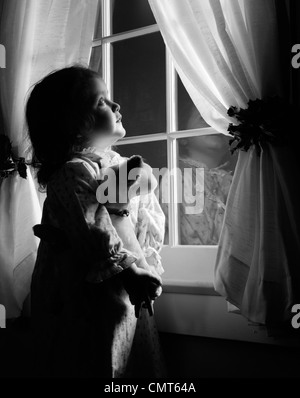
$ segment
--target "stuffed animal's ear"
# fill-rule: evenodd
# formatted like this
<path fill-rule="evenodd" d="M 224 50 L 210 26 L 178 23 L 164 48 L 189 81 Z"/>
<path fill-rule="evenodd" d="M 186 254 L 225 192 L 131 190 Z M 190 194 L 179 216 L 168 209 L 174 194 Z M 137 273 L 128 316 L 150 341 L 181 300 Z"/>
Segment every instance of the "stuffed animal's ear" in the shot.
<path fill-rule="evenodd" d="M 138 155 L 134 155 L 120 164 L 114 165 L 109 167 L 109 169 L 115 172 L 116 182 L 116 191 L 126 192 L 130 187 L 136 183 L 138 178 L 140 177 L 140 173 L 139 169 L 143 169 L 144 165 L 142 157 Z M 136 171 L 134 178 L 129 180 L 128 179 L 129 174 L 133 169 L 135 173 Z M 107 179 L 103 178 L 103 179 L 99 180 L 99 186 Z M 106 187 L 105 194 L 106 196 L 108 192 L 108 190 Z M 125 175 L 121 172 L 124 170 L 125 171 Z M 127 175 L 127 179 L 123 177 Z"/>
<path fill-rule="evenodd" d="M 139 168 L 143 167 L 143 160 L 141 156 L 137 155 L 133 155 L 128 159 L 127 164 L 128 171 L 129 171 L 135 168 Z"/>
<path fill-rule="evenodd" d="M 109 167 L 111 169 L 116 173 L 117 179 L 118 177 L 120 172 L 120 168 L 122 167 L 126 167 L 128 174 L 132 169 L 137 168 L 142 168 L 143 166 L 143 161 L 141 156 L 137 155 L 134 155 L 121 164 L 117 164 Z"/>
<path fill-rule="evenodd" d="M 132 155 L 127 161 L 127 166 L 128 176 L 131 171 L 135 169 L 142 169 L 144 165 L 142 157 L 138 155 Z M 140 178 L 140 174 L 141 174 L 138 170 L 134 170 L 139 173 L 137 174 L 135 179 L 131 179 L 127 181 L 127 183 L 129 188 L 137 182 L 137 178 Z"/>

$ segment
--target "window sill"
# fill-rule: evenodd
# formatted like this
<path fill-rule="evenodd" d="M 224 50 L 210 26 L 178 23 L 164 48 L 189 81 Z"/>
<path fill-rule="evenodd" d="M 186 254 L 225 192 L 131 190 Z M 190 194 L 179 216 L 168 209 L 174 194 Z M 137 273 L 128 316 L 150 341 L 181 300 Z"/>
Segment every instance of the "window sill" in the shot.
<path fill-rule="evenodd" d="M 163 266 L 165 270 L 163 276 L 163 293 L 155 304 L 155 317 L 159 332 L 196 336 L 243 341 L 267 344 L 300 347 L 300 342 L 293 340 L 285 340 L 269 337 L 266 330 L 249 324 L 247 319 L 240 315 L 228 312 L 227 301 L 215 291 L 213 286 L 214 276 L 214 268 L 218 246 L 204 246 L 200 247 L 186 246 L 171 247 L 165 246 L 161 253 Z"/>
<path fill-rule="evenodd" d="M 167 293 L 188 294 L 197 295 L 220 296 L 214 289 L 213 283 L 209 282 L 193 282 L 185 280 L 181 280 L 163 279 L 163 293 Z"/>
<path fill-rule="evenodd" d="M 214 267 L 217 251 L 217 246 L 180 246 L 176 247 L 164 246 L 161 253 L 162 258 L 162 262 L 165 272 L 162 276 L 163 280 L 163 289 L 164 293 L 171 293 L 216 296 L 220 296 L 214 289 Z"/>

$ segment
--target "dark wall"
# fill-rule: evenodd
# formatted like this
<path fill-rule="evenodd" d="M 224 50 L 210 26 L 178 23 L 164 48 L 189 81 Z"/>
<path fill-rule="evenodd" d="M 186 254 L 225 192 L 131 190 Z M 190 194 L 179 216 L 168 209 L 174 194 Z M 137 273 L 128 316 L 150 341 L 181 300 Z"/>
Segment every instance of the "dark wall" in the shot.
<path fill-rule="evenodd" d="M 169 377 L 181 378 L 188 377 L 203 378 L 220 377 L 230 378 L 287 377 L 299 377 L 300 349 L 282 347 L 255 343 L 251 343 L 207 338 L 161 333 L 161 342 L 169 372 Z"/>

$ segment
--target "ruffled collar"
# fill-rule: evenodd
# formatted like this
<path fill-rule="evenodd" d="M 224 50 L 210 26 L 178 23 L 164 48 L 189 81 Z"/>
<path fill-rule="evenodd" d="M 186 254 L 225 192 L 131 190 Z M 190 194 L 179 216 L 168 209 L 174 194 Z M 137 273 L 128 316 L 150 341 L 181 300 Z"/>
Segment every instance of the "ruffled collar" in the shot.
<path fill-rule="evenodd" d="M 121 157 L 118 153 L 114 151 L 109 148 L 105 149 L 100 149 L 96 147 L 87 147 L 76 151 L 76 156 L 84 157 L 90 159 L 90 160 L 99 164 L 100 162 L 101 167 L 106 167 L 114 165 L 119 163 L 121 159 Z"/>

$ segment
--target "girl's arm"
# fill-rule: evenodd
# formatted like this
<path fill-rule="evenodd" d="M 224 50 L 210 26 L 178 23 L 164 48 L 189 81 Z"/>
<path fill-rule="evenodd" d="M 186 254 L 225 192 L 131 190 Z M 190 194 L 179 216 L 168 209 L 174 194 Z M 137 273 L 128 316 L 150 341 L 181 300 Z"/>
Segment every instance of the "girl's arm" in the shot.
<path fill-rule="evenodd" d="M 48 196 L 51 196 L 58 205 L 56 210 L 61 212 L 59 219 L 61 224 L 59 226 L 65 233 L 67 237 L 72 251 L 77 263 L 82 264 L 87 280 L 95 283 L 100 282 L 113 276 L 118 274 L 135 262 L 137 258 L 129 251 L 124 249 L 122 242 L 111 222 L 110 216 L 104 206 L 98 203 L 96 196 L 96 191 L 98 187 L 98 182 L 86 165 L 84 161 L 78 161 L 74 162 L 68 162 L 47 187 Z"/>
<path fill-rule="evenodd" d="M 134 254 L 137 258 L 136 265 L 140 268 L 151 271 L 151 270 L 145 259 L 143 250 L 141 247 L 136 235 L 134 227 L 129 217 L 121 217 L 110 213 L 111 220 L 113 225 L 127 250 Z"/>

